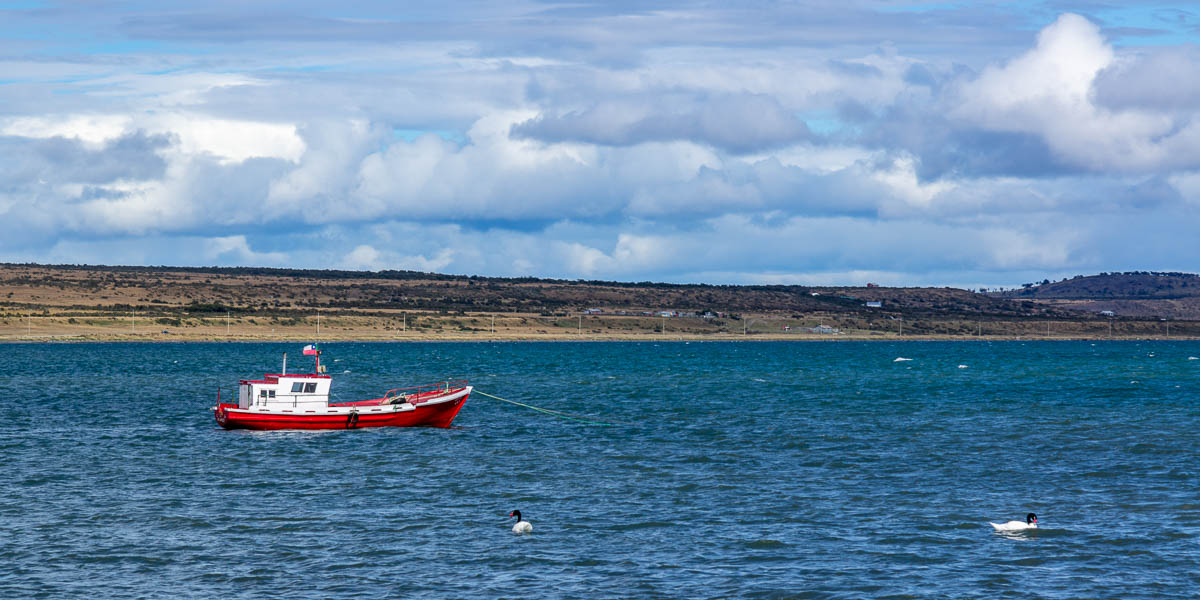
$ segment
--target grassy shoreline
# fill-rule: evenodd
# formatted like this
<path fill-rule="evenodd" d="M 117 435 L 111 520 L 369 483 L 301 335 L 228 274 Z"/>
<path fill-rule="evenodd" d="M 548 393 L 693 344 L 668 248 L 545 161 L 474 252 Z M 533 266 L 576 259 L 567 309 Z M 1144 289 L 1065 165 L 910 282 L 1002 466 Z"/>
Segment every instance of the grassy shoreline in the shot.
<path fill-rule="evenodd" d="M 1200 339 L 1200 320 L 1108 315 L 1050 307 L 1022 299 L 1000 299 L 953 288 L 854 288 L 786 286 L 720 286 L 485 278 L 399 272 L 338 272 L 235 268 L 107 267 L 0 265 L 0 341 L 425 341 L 786 341 Z"/>
<path fill-rule="evenodd" d="M 256 343 L 269 342 L 307 344 L 316 341 L 322 343 L 337 343 L 520 342 L 592 343 L 597 342 L 778 342 L 782 341 L 806 343 L 959 341 L 967 342 L 1018 341 L 1200 341 L 1200 337 L 1191 336 L 1139 335 L 1117 336 L 1029 336 L 995 335 L 970 336 L 960 335 L 782 335 L 778 334 L 664 335 L 468 335 L 441 334 L 435 335 L 416 335 L 385 337 L 374 335 L 301 336 L 297 335 L 277 336 L 243 335 L 229 336 L 195 334 L 173 335 L 155 335 L 122 334 L 105 335 L 64 333 L 60 334 L 0 335 L 0 343 L 181 343 Z"/>
<path fill-rule="evenodd" d="M 523 314 L 461 313 L 411 313 L 385 316 L 339 313 L 316 316 L 246 314 L 210 315 L 125 313 L 72 311 L 46 314 L 0 313 L 0 341 L 163 342 L 200 341 L 208 342 L 415 341 L 847 341 L 994 340 L 1200 339 L 1200 323 L 1146 321 L 943 319 L 923 318 L 867 320 L 851 316 L 754 314 L 722 319 Z"/>
<path fill-rule="evenodd" d="M 383 316 L 339 313 L 316 316 L 245 314 L 211 315 L 114 313 L 110 311 L 83 312 L 44 314 L 0 313 L 0 341 L 115 342 L 203 342 L 422 341 L 837 341 L 1012 340 L 1200 339 L 1200 323 L 1142 321 L 937 319 L 925 318 L 870 320 L 834 315 L 808 315 L 749 314 L 735 319 L 674 318 L 492 313 L 413 313 Z"/>

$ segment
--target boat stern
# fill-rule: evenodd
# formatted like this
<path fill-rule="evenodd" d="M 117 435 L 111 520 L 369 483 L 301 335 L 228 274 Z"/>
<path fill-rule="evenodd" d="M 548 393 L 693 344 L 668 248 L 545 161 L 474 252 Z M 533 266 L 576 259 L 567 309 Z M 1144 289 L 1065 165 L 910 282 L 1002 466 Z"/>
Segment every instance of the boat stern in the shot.
<path fill-rule="evenodd" d="M 224 428 L 229 429 L 228 409 L 237 407 L 237 404 L 229 403 L 220 403 L 213 407 L 214 417 L 218 425 Z"/>

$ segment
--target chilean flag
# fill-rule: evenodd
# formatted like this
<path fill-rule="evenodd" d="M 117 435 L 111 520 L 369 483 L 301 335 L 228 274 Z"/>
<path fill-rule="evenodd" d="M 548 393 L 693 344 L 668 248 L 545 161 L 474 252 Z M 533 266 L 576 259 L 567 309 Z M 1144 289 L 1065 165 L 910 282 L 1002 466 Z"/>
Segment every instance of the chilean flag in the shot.
<path fill-rule="evenodd" d="M 317 346 L 318 345 L 312 344 L 303 347 L 303 355 L 318 355 L 319 353 Z"/>

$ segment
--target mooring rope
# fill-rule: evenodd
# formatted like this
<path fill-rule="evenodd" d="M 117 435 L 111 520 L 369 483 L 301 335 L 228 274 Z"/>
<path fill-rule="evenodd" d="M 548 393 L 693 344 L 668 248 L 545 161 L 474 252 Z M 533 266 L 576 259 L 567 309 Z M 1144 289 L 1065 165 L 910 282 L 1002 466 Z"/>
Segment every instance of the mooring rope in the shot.
<path fill-rule="evenodd" d="M 550 409 L 547 409 L 503 398 L 480 391 L 476 389 L 474 393 L 515 405 L 531 409 L 535 411 L 544 413 L 575 421 L 591 424 L 600 425 L 630 425 L 630 423 L 615 421 L 608 421 L 596 419 L 584 418 L 581 416 Z"/>

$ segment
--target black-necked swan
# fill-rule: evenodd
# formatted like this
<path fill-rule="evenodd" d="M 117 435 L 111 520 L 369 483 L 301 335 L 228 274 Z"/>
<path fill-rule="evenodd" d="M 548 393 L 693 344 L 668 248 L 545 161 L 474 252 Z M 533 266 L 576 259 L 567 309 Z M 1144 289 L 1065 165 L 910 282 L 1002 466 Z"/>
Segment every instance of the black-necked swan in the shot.
<path fill-rule="evenodd" d="M 998 531 L 1015 531 L 1038 528 L 1037 521 L 1037 516 L 1033 513 L 1028 513 L 1025 522 L 1015 520 L 1000 524 L 994 523 L 989 523 Z"/>
<path fill-rule="evenodd" d="M 522 519 L 521 512 L 518 510 L 514 510 L 508 515 L 511 517 L 515 516 L 517 520 L 512 529 L 513 534 L 520 534 L 531 533 L 533 529 L 531 523 Z"/>

